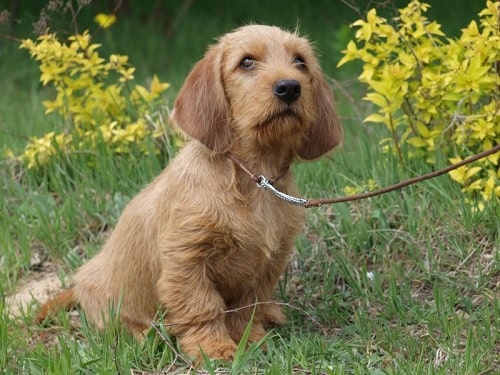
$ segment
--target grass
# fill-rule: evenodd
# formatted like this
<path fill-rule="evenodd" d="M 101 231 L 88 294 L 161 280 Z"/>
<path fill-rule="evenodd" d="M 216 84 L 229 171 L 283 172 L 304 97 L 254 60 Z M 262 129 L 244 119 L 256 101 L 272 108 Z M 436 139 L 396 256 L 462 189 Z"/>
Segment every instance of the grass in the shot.
<path fill-rule="evenodd" d="M 198 372 L 209 374 L 492 374 L 500 372 L 499 229 L 499 206 L 493 204 L 482 212 L 475 212 L 465 203 L 459 187 L 445 176 L 403 190 L 367 200 L 307 210 L 307 227 L 296 243 L 297 250 L 277 289 L 277 299 L 284 302 L 289 321 L 287 325 L 271 332 L 266 341 L 266 352 L 253 347 L 240 352 L 233 364 L 210 361 Z M 128 201 L 162 169 L 166 155 L 119 158 L 100 149 L 97 166 L 89 166 L 82 159 L 69 165 L 54 164 L 43 175 L 24 170 L 6 160 L 1 160 L 0 242 L 0 372 L 8 374 L 113 374 L 185 373 L 190 370 L 172 349 L 176 346 L 154 330 L 139 344 L 115 325 L 100 333 L 74 315 L 61 313 L 54 325 L 43 327 L 34 324 L 35 307 L 29 307 L 20 320 L 7 315 L 5 299 L 50 264 L 63 280 L 98 250 Z M 344 94 L 360 98 L 361 88 L 351 83 L 349 71 L 338 77 L 343 90 L 336 90 L 346 135 L 343 147 L 326 160 L 294 166 L 294 170 L 301 192 L 308 197 L 341 195 L 345 186 L 363 185 L 371 177 L 381 187 L 414 175 L 428 172 L 428 166 L 416 160 L 402 167 L 397 159 L 380 151 L 378 141 L 387 135 L 379 127 L 362 125 L 361 118 L 370 110 Z M 186 18 L 175 38 L 165 40 L 155 25 L 144 25 L 148 41 L 129 51 L 128 39 L 133 37 L 137 24 L 118 23 L 119 33 L 106 36 L 115 45 L 103 47 L 130 54 L 138 67 L 140 80 L 160 71 L 172 80 L 171 100 L 193 61 L 198 59 L 209 40 L 245 16 L 243 9 L 235 10 L 234 19 L 221 16 L 202 22 L 203 6 L 199 5 L 192 18 Z M 28 136 L 42 134 L 56 125 L 57 119 L 44 117 L 41 101 L 52 93 L 39 87 L 36 65 L 12 42 L 1 45 L 0 151 L 10 148 L 19 153 Z M 332 49 L 331 36 L 321 26 L 332 13 L 323 11 L 320 16 L 304 11 L 303 26 L 323 50 Z M 323 64 L 331 75 L 338 49 L 323 55 Z M 252 13 L 256 19 L 268 22 L 285 23 L 276 11 L 268 19 L 263 13 Z M 205 31 L 199 36 L 202 23 Z"/>

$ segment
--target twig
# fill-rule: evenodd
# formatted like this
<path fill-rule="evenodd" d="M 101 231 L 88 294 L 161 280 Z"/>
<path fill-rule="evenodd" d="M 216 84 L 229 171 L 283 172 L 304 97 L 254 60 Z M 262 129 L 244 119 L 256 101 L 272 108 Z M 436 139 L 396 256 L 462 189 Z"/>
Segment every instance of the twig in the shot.
<path fill-rule="evenodd" d="M 10 40 L 12 40 L 16 42 L 21 43 L 23 39 L 18 38 L 10 35 L 6 34 L 0 32 L 0 38 L 4 38 Z"/>
<path fill-rule="evenodd" d="M 466 257 L 465 259 L 460 262 L 453 272 L 455 274 L 464 264 L 468 262 L 471 257 L 480 249 L 480 246 L 484 246 L 485 243 L 487 243 L 487 238 L 483 238 L 473 249 Z"/>
<path fill-rule="evenodd" d="M 239 307 L 234 309 L 226 310 L 222 313 L 230 313 L 239 311 L 244 309 L 253 308 L 258 305 L 266 305 L 270 304 L 288 307 L 289 308 L 300 312 L 306 316 L 322 330 L 325 335 L 326 335 L 326 331 L 322 324 L 310 314 L 306 311 L 303 309 L 285 302 L 268 301 L 266 302 L 256 302 L 245 306 Z"/>
<path fill-rule="evenodd" d="M 361 121 L 362 121 L 363 117 L 357 105 L 355 105 L 356 102 L 354 98 L 349 93 L 336 79 L 329 77 L 328 76 L 328 81 L 332 83 L 338 91 L 340 91 L 345 98 L 352 104 L 351 108 L 356 112 L 356 116 L 357 116 L 356 120 Z"/>
<path fill-rule="evenodd" d="M 111 14 L 116 16 L 117 13 L 120 8 L 121 8 L 123 4 L 123 0 L 118 0 L 116 4 L 111 13 Z M 97 35 L 97 33 L 105 29 L 100 25 L 99 25 L 98 29 L 92 34 Z"/>
<path fill-rule="evenodd" d="M 404 164 L 404 160 L 401 149 L 400 143 L 397 135 L 396 128 L 394 122 L 393 117 L 391 113 L 389 113 L 389 120 L 391 133 L 393 138 L 394 144 L 396 148 L 399 159 L 402 164 Z M 389 106 L 390 104 L 389 99 L 385 98 L 388 104 Z"/>
<path fill-rule="evenodd" d="M 175 355 L 175 357 L 172 363 L 166 371 L 166 373 L 169 373 L 170 369 L 173 367 L 177 360 L 177 359 L 181 359 L 185 364 L 189 366 L 189 370 L 190 370 L 194 368 L 193 363 L 186 358 L 181 354 L 180 354 L 170 341 L 163 333 L 159 328 L 157 323 L 155 322 L 151 322 L 151 326 Z"/>
<path fill-rule="evenodd" d="M 285 302 L 268 301 L 266 302 L 257 302 L 247 305 L 239 307 L 233 309 L 225 310 L 218 315 L 232 313 L 251 308 L 254 308 L 259 305 L 275 305 L 284 306 L 289 308 L 300 312 L 305 315 L 309 319 L 320 328 L 324 335 L 328 334 L 322 324 L 309 313 L 303 309 Z M 151 325 L 167 344 L 174 352 L 178 356 L 185 362 L 189 364 L 190 362 L 181 356 L 173 347 L 168 340 L 162 333 L 159 329 L 157 323 L 153 322 L 152 321 Z M 180 323 L 172 322 L 170 323 L 164 323 L 165 327 L 175 326 Z"/>
<path fill-rule="evenodd" d="M 359 8 L 356 4 L 355 2 L 346 0 L 341 0 L 341 4 L 342 3 L 353 10 L 357 15 L 362 16 L 362 15 Z"/>

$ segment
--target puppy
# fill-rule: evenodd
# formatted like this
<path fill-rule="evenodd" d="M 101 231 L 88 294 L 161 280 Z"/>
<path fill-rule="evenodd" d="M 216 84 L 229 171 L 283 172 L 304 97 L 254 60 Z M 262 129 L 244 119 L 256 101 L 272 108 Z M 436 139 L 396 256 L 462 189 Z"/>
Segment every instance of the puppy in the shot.
<path fill-rule="evenodd" d="M 272 26 L 248 25 L 223 36 L 193 68 L 180 91 L 174 105 L 172 120 L 190 140 L 162 173 L 130 202 L 121 216 L 114 231 L 100 252 L 78 270 L 74 278 L 74 287 L 43 307 L 38 316 L 41 321 L 57 306 L 71 301 L 79 304 L 90 321 L 102 329 L 111 318 L 112 307 L 119 311 L 119 318 L 132 334 L 139 335 L 148 328 L 158 311 L 164 313 L 169 332 L 175 336 L 185 354 L 200 359 L 200 348 L 210 357 L 230 360 L 254 312 L 249 341 L 256 342 L 264 336 L 266 327 L 283 323 L 286 319 L 278 305 L 257 303 L 256 308 L 237 309 L 258 302 L 271 302 L 273 289 L 286 265 L 296 236 L 303 226 L 304 209 L 290 204 L 257 187 L 244 168 L 275 179 L 275 188 L 288 194 L 298 195 L 289 167 L 294 161 L 316 159 L 334 148 L 341 140 L 341 129 L 334 107 L 334 100 L 310 45 L 306 39 Z M 243 167 L 233 160 L 241 161 Z"/>

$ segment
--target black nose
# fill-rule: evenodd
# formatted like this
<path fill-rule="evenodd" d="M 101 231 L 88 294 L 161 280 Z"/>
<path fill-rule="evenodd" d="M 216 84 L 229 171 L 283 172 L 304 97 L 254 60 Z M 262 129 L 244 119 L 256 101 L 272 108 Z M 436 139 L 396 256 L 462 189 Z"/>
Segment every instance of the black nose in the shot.
<path fill-rule="evenodd" d="M 274 83 L 273 87 L 273 91 L 274 95 L 280 99 L 288 104 L 290 104 L 299 98 L 301 91 L 301 87 L 299 82 L 295 80 L 279 80 Z"/>

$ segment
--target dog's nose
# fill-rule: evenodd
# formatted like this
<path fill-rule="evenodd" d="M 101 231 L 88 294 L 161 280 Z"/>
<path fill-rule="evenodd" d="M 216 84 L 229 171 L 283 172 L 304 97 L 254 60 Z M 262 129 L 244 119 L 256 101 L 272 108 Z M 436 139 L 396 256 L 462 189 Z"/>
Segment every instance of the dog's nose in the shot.
<path fill-rule="evenodd" d="M 301 88 L 300 83 L 296 80 L 279 80 L 274 83 L 273 87 L 273 91 L 274 95 L 280 99 L 288 104 L 290 104 L 299 98 L 301 92 Z"/>

